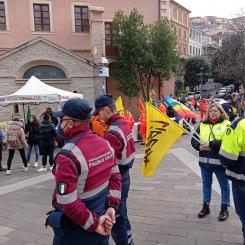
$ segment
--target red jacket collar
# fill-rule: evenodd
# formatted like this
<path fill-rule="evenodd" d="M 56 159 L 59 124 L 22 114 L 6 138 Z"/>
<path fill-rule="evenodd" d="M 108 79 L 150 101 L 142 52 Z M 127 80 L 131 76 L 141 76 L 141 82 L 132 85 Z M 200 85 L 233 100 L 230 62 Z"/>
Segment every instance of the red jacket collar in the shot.
<path fill-rule="evenodd" d="M 114 114 L 109 120 L 108 120 L 106 124 L 110 125 L 109 126 L 114 122 L 120 119 L 122 119 L 122 118 L 119 113 Z"/>
<path fill-rule="evenodd" d="M 66 140 L 69 141 L 78 136 L 78 135 L 87 131 L 90 131 L 89 125 L 87 124 L 82 124 L 84 125 L 79 125 L 73 128 L 69 129 L 64 133 L 65 137 Z"/>

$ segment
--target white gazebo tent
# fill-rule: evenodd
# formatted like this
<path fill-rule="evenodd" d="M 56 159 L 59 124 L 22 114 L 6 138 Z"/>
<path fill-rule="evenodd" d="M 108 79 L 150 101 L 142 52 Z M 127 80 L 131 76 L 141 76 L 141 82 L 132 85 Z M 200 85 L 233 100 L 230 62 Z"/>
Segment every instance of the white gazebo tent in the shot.
<path fill-rule="evenodd" d="M 83 98 L 83 94 L 74 93 L 53 87 L 44 83 L 34 76 L 32 76 L 26 83 L 25 85 L 16 91 L 16 92 L 9 95 L 4 96 L 0 96 L 0 105 L 5 106 L 11 104 L 28 104 L 35 103 L 33 104 L 42 103 L 52 103 L 65 101 L 72 98 Z"/>

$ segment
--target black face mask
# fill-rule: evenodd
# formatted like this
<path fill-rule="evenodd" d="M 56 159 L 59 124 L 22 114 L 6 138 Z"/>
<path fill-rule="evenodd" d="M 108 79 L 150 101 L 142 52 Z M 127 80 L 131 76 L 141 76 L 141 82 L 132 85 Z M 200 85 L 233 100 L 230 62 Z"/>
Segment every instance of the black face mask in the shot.
<path fill-rule="evenodd" d="M 63 128 L 61 127 L 61 123 L 58 124 L 56 132 L 58 136 L 64 138 L 65 140 L 65 136 L 64 129 L 68 123 L 68 120 Z"/>

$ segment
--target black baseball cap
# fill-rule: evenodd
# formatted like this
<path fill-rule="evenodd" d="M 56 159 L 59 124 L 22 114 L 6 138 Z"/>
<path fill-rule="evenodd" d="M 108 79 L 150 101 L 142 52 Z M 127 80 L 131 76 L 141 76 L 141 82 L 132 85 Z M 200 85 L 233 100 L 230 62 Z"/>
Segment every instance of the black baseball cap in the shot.
<path fill-rule="evenodd" d="M 96 98 L 95 103 L 95 113 L 98 113 L 100 109 L 106 106 L 113 104 L 115 104 L 115 102 L 112 98 L 112 95 L 110 94 L 104 94 L 106 95 L 101 95 Z"/>
<path fill-rule="evenodd" d="M 70 100 L 66 101 L 62 109 L 62 111 L 53 112 L 52 115 L 55 117 L 61 117 L 65 116 L 65 115 L 78 120 L 83 120 L 90 119 L 91 115 L 92 108 L 88 102 L 86 100 L 82 99 L 68 99 Z"/>

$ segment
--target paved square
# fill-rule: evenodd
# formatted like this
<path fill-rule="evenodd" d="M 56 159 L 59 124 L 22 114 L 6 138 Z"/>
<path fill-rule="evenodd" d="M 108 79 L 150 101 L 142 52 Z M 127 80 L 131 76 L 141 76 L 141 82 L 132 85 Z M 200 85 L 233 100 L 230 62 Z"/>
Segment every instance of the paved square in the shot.
<path fill-rule="evenodd" d="M 143 147 L 137 143 L 137 158 L 131 173 L 132 183 L 128 202 L 129 216 L 132 223 L 135 245 L 168 245 L 172 244 L 181 245 L 233 245 L 242 244 L 241 224 L 237 216 L 235 215 L 234 208 L 230 208 L 230 218 L 225 222 L 219 222 L 217 219 L 220 207 L 220 198 L 218 193 L 213 192 L 213 198 L 211 208 L 211 215 L 203 219 L 197 219 L 197 213 L 201 207 L 202 186 L 200 177 L 197 175 L 199 170 L 197 163 L 197 154 L 190 148 L 190 140 L 187 136 L 183 136 L 171 150 L 167 156 L 163 161 L 153 177 L 141 177 L 141 164 L 143 151 Z M 0 244 L 13 245 L 48 245 L 52 244 L 52 229 L 46 229 L 44 225 L 46 217 L 45 213 L 52 209 L 51 204 L 52 193 L 54 185 L 54 180 L 50 172 L 39 174 L 34 168 L 30 168 L 30 172 L 21 172 L 21 164 L 19 155 L 17 151 L 13 164 L 12 176 L 5 176 L 4 172 L 0 172 Z M 3 164 L 7 159 L 7 152 L 4 152 L 4 157 Z M 213 188 L 218 191 L 218 187 L 216 183 Z"/>

